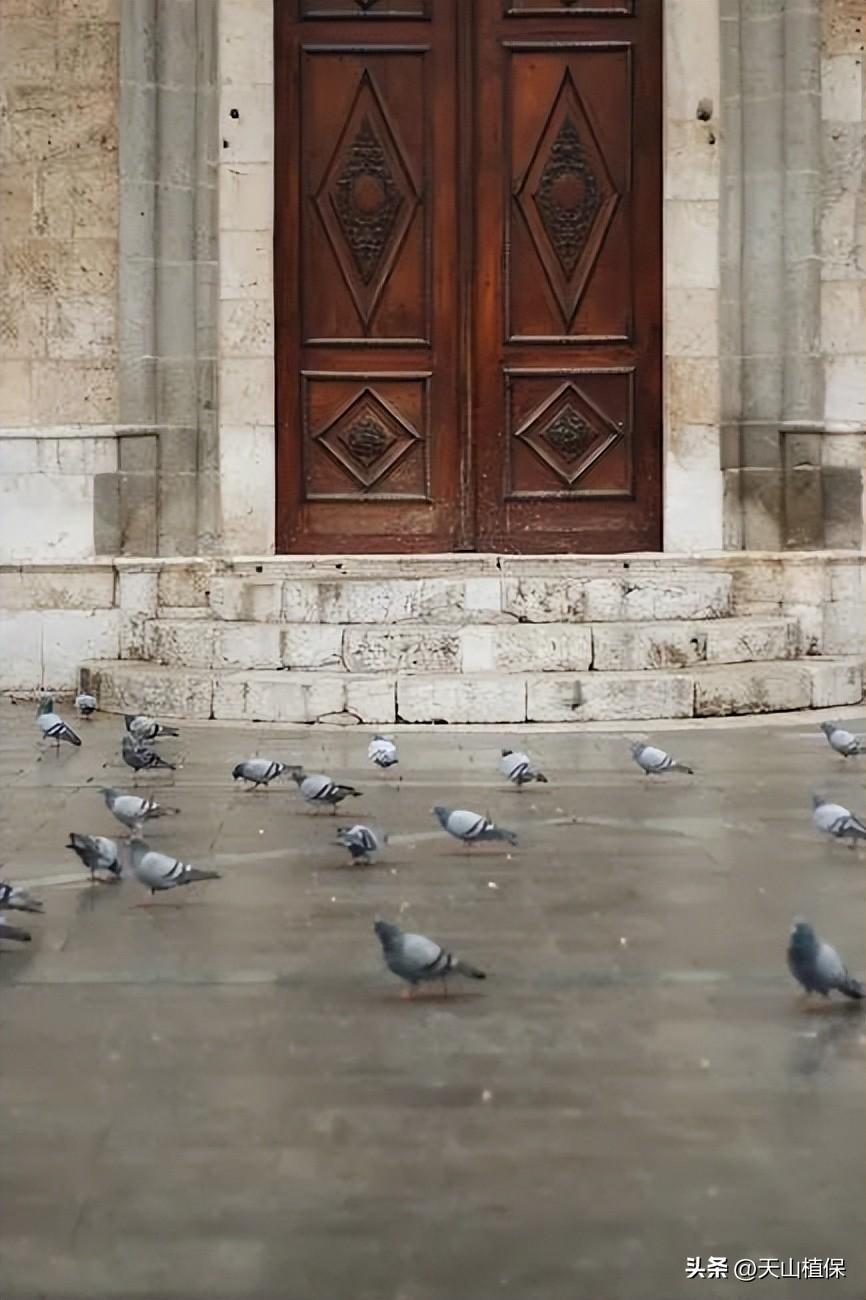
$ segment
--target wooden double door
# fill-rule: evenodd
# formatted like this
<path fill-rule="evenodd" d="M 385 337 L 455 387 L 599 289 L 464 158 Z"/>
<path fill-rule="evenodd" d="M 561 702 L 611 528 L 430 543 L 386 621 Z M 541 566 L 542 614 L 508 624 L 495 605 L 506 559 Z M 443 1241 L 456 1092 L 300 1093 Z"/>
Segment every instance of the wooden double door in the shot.
<path fill-rule="evenodd" d="M 661 547 L 661 0 L 276 0 L 276 237 L 278 548 L 306 553 L 468 550 L 605 553 Z"/>

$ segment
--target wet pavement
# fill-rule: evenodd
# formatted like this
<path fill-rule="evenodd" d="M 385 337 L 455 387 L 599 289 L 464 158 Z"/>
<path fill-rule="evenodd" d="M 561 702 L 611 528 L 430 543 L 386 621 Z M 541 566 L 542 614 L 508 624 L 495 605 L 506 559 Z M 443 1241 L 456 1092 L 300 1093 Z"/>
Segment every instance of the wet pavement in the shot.
<path fill-rule="evenodd" d="M 32 919 L 33 944 L 0 952 L 2 1162 L 0 1166 L 0 1294 L 4 1300 L 199 1300 L 678 1300 L 737 1296 L 864 1300 L 865 1018 L 856 1003 L 804 1008 L 783 961 L 791 918 L 805 914 L 859 975 L 864 972 L 865 852 L 819 841 L 809 821 L 813 787 L 863 813 L 866 757 L 843 761 L 828 749 L 812 715 L 754 725 L 688 726 L 652 734 L 699 773 L 646 779 L 631 762 L 624 732 L 399 729 L 400 767 L 381 773 L 366 761 L 367 731 L 188 725 L 161 752 L 182 757 L 182 769 L 136 783 L 182 811 L 147 834 L 153 844 L 224 877 L 150 900 L 136 881 L 92 888 L 65 845 L 68 832 L 119 833 L 95 786 L 135 787 L 119 759 L 120 719 L 102 716 L 81 726 L 84 746 L 41 757 L 30 703 L 0 706 L 0 852 L 5 878 L 39 887 L 47 912 Z M 489 979 L 406 1001 L 383 965 L 371 922 L 378 914 L 429 935 L 488 971 Z M 306 808 L 291 781 L 249 794 L 230 781 L 232 764 L 255 753 L 298 762 L 355 783 L 364 793 L 344 816 Z M 846 1259 L 845 1278 L 687 1279 L 686 1257 L 769 1260 Z M 433 803 L 482 811 L 520 833 L 520 844 L 463 848 L 435 826 Z M 334 830 L 358 819 L 386 830 L 392 838 L 381 864 L 351 868 Z M 514 739 L 537 759 L 551 783 L 515 792 L 497 774 L 499 746 Z"/>

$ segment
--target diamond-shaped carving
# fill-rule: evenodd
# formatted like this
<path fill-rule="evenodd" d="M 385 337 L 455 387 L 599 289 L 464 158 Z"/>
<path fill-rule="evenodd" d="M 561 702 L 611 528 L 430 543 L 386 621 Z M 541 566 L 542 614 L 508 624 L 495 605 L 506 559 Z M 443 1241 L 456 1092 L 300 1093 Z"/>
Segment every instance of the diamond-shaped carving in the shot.
<path fill-rule="evenodd" d="M 368 327 L 420 199 L 409 169 L 387 120 L 385 111 L 369 72 L 363 72 L 350 113 L 314 201 L 364 325 Z"/>
<path fill-rule="evenodd" d="M 314 436 L 314 442 L 323 447 L 350 477 L 365 491 L 369 490 L 394 469 L 421 439 L 416 429 L 387 403 L 367 387 L 326 426 Z"/>
<path fill-rule="evenodd" d="M 525 220 L 568 329 L 588 282 L 620 197 L 613 182 L 570 70 L 566 70 L 528 169 L 515 193 L 515 200 Z"/>
<path fill-rule="evenodd" d="M 589 469 L 620 436 L 620 431 L 580 393 L 573 383 L 567 383 L 536 409 L 515 433 L 569 488 Z"/>

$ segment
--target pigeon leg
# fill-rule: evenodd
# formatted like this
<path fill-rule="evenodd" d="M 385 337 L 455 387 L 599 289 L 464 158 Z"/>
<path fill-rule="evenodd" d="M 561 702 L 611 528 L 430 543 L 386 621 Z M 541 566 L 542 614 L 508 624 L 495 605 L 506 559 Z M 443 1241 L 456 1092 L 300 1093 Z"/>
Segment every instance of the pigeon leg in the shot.
<path fill-rule="evenodd" d="M 413 1000 L 415 993 L 415 989 L 413 985 L 410 985 L 401 990 L 400 996 L 405 1000 Z"/>
<path fill-rule="evenodd" d="M 447 999 L 449 995 L 448 992 L 447 981 L 444 975 L 441 979 L 442 989 L 442 996 Z"/>

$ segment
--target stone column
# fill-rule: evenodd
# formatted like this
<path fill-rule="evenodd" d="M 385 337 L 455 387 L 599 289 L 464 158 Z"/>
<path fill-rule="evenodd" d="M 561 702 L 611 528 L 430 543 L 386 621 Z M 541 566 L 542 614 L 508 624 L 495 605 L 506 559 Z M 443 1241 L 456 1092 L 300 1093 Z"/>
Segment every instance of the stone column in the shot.
<path fill-rule="evenodd" d="M 117 549 L 121 554 L 192 554 L 216 550 L 219 539 L 217 417 L 215 391 L 217 106 L 216 95 L 216 0 L 122 0 L 120 106 L 120 420 Z"/>

